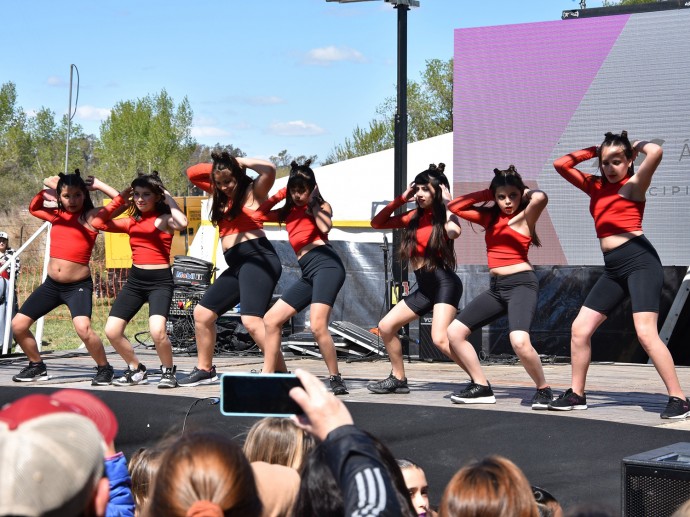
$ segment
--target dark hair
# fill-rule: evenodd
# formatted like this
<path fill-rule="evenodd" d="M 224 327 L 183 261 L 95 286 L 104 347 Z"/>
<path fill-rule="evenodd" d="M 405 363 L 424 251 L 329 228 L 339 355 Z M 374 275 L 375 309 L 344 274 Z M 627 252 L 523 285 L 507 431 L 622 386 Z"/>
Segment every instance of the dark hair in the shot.
<path fill-rule="evenodd" d="M 171 213 L 170 207 L 164 202 L 164 194 L 165 188 L 159 175 L 158 171 L 154 170 L 151 174 L 141 174 L 131 182 L 131 186 L 133 189 L 137 187 L 147 189 L 155 194 L 160 196 L 160 198 L 156 204 L 155 209 L 159 214 Z M 133 216 L 136 220 L 140 219 L 142 215 L 141 211 L 137 208 L 135 203 L 131 203 L 129 208 L 127 211 L 128 215 Z"/>
<path fill-rule="evenodd" d="M 528 204 L 528 200 L 524 198 L 524 193 L 527 188 L 521 176 L 515 167 L 512 163 L 506 170 L 494 169 L 494 177 L 491 182 L 489 188 L 495 198 L 497 189 L 501 187 L 513 187 L 520 191 L 521 198 L 520 203 L 515 214 L 524 210 Z M 490 212 L 491 216 L 487 229 L 492 227 L 497 221 L 500 215 L 501 211 L 497 203 L 495 201 L 492 206 L 485 208 Z M 535 229 L 531 229 L 532 245 L 540 247 L 541 243 Z"/>
<path fill-rule="evenodd" d="M 406 458 L 399 458 L 401 459 L 396 459 L 396 463 L 401 470 L 408 468 L 414 468 L 422 470 L 420 469 L 422 468 L 411 460 Z"/>
<path fill-rule="evenodd" d="M 425 269 L 432 271 L 439 268 L 454 270 L 456 266 L 456 257 L 452 240 L 447 239 L 444 226 L 447 221 L 446 214 L 446 207 L 443 201 L 441 186 L 449 187 L 449 182 L 444 173 L 445 167 L 444 162 L 437 165 L 431 163 L 428 169 L 418 174 L 414 181 L 415 185 L 430 185 L 434 190 L 433 204 L 431 208 L 433 228 L 425 251 L 424 262 Z M 401 259 L 405 262 L 416 253 L 416 234 L 423 211 L 422 207 L 417 207 L 416 212 L 403 232 L 399 253 Z"/>
<path fill-rule="evenodd" d="M 224 218 L 233 219 L 242 211 L 242 202 L 247 189 L 254 181 L 246 174 L 246 169 L 241 166 L 235 157 L 231 156 L 227 151 L 218 152 L 214 151 L 211 155 L 213 160 L 213 164 L 211 173 L 212 197 L 212 206 L 210 214 L 210 220 L 216 225 Z M 232 199 L 229 199 L 224 193 L 217 189 L 214 174 L 226 172 L 236 179 L 237 184 L 232 195 Z"/>
<path fill-rule="evenodd" d="M 56 188 L 57 196 L 57 206 L 60 211 L 64 211 L 64 207 L 61 201 L 60 195 L 63 188 L 66 187 L 76 187 L 83 191 L 84 199 L 82 214 L 94 208 L 93 200 L 91 200 L 90 193 L 83 178 L 80 175 L 80 170 L 76 168 L 74 174 L 69 174 L 59 173 L 59 180 Z"/>
<path fill-rule="evenodd" d="M 293 517 L 344 517 L 344 506 L 343 495 L 328 465 L 327 454 L 324 447 L 320 444 L 311 451 L 306 460 L 305 465 L 301 473 L 301 481 L 299 490 L 293 510 Z M 377 451 L 392 485 L 403 517 L 413 517 L 417 515 L 409 496 L 409 492 L 405 484 L 404 479 L 394 457 L 385 445 L 373 435 L 364 432 L 372 441 Z"/>
<path fill-rule="evenodd" d="M 288 215 L 295 205 L 290 194 L 291 189 L 305 190 L 311 193 L 316 186 L 316 180 L 313 170 L 310 168 L 311 160 L 307 160 L 303 165 L 298 165 L 296 161 L 291 162 L 291 169 L 286 188 L 287 194 L 284 206 L 280 208 L 278 214 L 280 223 L 284 223 Z M 316 199 L 319 204 L 323 204 L 325 202 L 321 195 L 317 194 Z"/>
<path fill-rule="evenodd" d="M 602 183 L 608 183 L 605 174 L 603 174 L 601 161 L 602 149 L 606 147 L 623 147 L 624 153 L 627 159 L 632 160 L 633 154 L 633 148 L 631 142 L 629 141 L 627 131 L 623 130 L 620 134 L 616 134 L 609 132 L 606 133 L 603 141 L 600 145 L 597 151 L 598 167 L 601 173 L 601 179 Z M 634 165 L 632 161 L 626 176 L 631 177 L 634 173 Z"/>
<path fill-rule="evenodd" d="M 164 452 L 149 495 L 149 500 L 144 515 L 164 515 L 170 517 L 184 517 L 191 506 L 197 501 L 208 501 L 219 506 L 226 515 L 261 516 L 262 506 L 255 483 L 252 469 L 241 448 L 229 438 L 221 434 L 210 432 L 195 432 L 181 436 L 176 440 L 169 443 Z"/>

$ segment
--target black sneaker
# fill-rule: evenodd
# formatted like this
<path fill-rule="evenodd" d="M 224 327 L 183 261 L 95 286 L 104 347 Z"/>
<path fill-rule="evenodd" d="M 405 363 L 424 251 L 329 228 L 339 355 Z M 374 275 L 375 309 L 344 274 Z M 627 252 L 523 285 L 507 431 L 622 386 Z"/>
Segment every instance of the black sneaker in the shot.
<path fill-rule="evenodd" d="M 677 397 L 669 397 L 669 400 L 665 409 L 660 416 L 663 419 L 684 419 L 690 412 L 690 399 L 686 399 L 684 400 Z"/>
<path fill-rule="evenodd" d="M 401 380 L 396 378 L 391 371 L 391 374 L 384 380 L 367 385 L 367 388 L 374 393 L 381 394 L 395 393 L 398 394 L 406 394 L 410 391 L 405 377 Z"/>
<path fill-rule="evenodd" d="M 24 368 L 16 375 L 12 377 L 12 380 L 16 382 L 25 382 L 44 381 L 49 380 L 45 363 L 43 361 L 37 362 L 32 362 L 30 361 L 28 366 Z"/>
<path fill-rule="evenodd" d="M 92 386 L 104 386 L 109 385 L 112 383 L 114 376 L 114 370 L 112 366 L 107 362 L 105 366 L 97 366 L 97 372 L 92 381 Z"/>
<path fill-rule="evenodd" d="M 471 382 L 460 392 L 452 394 L 450 398 L 453 403 L 460 404 L 494 404 L 496 400 L 492 389 L 489 382 L 487 386 L 486 386 Z"/>
<path fill-rule="evenodd" d="M 204 384 L 210 384 L 218 380 L 216 373 L 216 367 L 212 366 L 210 371 L 205 370 L 194 367 L 192 371 L 189 375 L 178 380 L 178 385 L 184 387 L 192 387 Z"/>
<path fill-rule="evenodd" d="M 549 405 L 553 400 L 553 394 L 551 389 L 548 385 L 547 387 L 541 389 L 537 389 L 532 399 L 532 406 L 531 406 L 533 410 L 544 410 L 548 409 Z"/>
<path fill-rule="evenodd" d="M 340 374 L 329 376 L 330 388 L 334 395 L 345 395 L 349 393 L 344 383 Z"/>
<path fill-rule="evenodd" d="M 572 388 L 569 388 L 555 400 L 548 405 L 548 409 L 552 410 L 567 411 L 575 409 L 576 410 L 587 410 L 586 393 L 581 396 L 573 392 Z"/>
<path fill-rule="evenodd" d="M 141 362 L 135 371 L 128 366 L 121 377 L 113 381 L 112 385 L 123 386 L 131 386 L 139 384 L 144 384 L 148 383 L 148 373 L 145 366 Z"/>
<path fill-rule="evenodd" d="M 172 366 L 171 368 L 166 368 L 161 365 L 161 373 L 162 371 L 161 379 L 158 384 L 158 389 L 168 389 L 178 387 L 178 383 L 175 375 L 176 371 L 176 366 Z"/>

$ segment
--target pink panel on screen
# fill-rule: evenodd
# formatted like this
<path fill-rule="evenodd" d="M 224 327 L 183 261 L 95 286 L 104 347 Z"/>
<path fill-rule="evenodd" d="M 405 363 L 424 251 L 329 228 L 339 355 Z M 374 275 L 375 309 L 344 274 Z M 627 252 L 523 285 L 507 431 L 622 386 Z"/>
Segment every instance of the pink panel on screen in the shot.
<path fill-rule="evenodd" d="M 499 26 L 455 30 L 454 86 L 454 181 L 469 181 L 488 176 L 494 167 L 503 168 L 513 162 L 525 179 L 535 179 L 550 155 L 560 136 L 630 16 L 625 15 L 597 18 Z"/>

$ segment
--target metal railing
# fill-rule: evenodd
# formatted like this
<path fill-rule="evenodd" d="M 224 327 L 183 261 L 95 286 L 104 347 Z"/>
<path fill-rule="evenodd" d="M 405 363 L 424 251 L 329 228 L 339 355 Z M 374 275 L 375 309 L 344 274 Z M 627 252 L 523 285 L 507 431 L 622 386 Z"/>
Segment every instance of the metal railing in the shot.
<path fill-rule="evenodd" d="M 7 291 L 4 310 L 4 319 L 5 323 L 4 328 L 2 346 L 2 355 L 8 354 L 12 340 L 11 325 L 13 314 L 16 274 L 16 260 L 20 257 L 21 253 L 39 237 L 41 233 L 46 232 L 46 242 L 42 277 L 42 281 L 45 281 L 47 274 L 47 268 L 49 260 L 50 236 L 49 230 L 51 226 L 50 222 L 45 222 L 13 255 L 9 257 L 7 262 L 0 267 L 0 274 L 9 268 L 10 272 L 10 276 L 8 284 L 6 287 Z M 44 317 L 37 319 L 35 337 L 40 351 L 42 347 L 42 339 L 44 323 Z"/>

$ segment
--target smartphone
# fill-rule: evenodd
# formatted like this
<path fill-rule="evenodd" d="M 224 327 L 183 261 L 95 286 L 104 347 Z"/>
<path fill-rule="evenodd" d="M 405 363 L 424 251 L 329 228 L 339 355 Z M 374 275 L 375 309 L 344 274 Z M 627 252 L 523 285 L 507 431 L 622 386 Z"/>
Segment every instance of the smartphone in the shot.
<path fill-rule="evenodd" d="M 221 376 L 221 394 L 220 398 L 221 414 L 229 416 L 276 417 L 286 417 L 303 414 L 302 408 L 289 397 L 289 391 L 294 387 L 302 387 L 301 382 L 294 374 L 279 373 L 275 374 L 226 373 Z"/>

